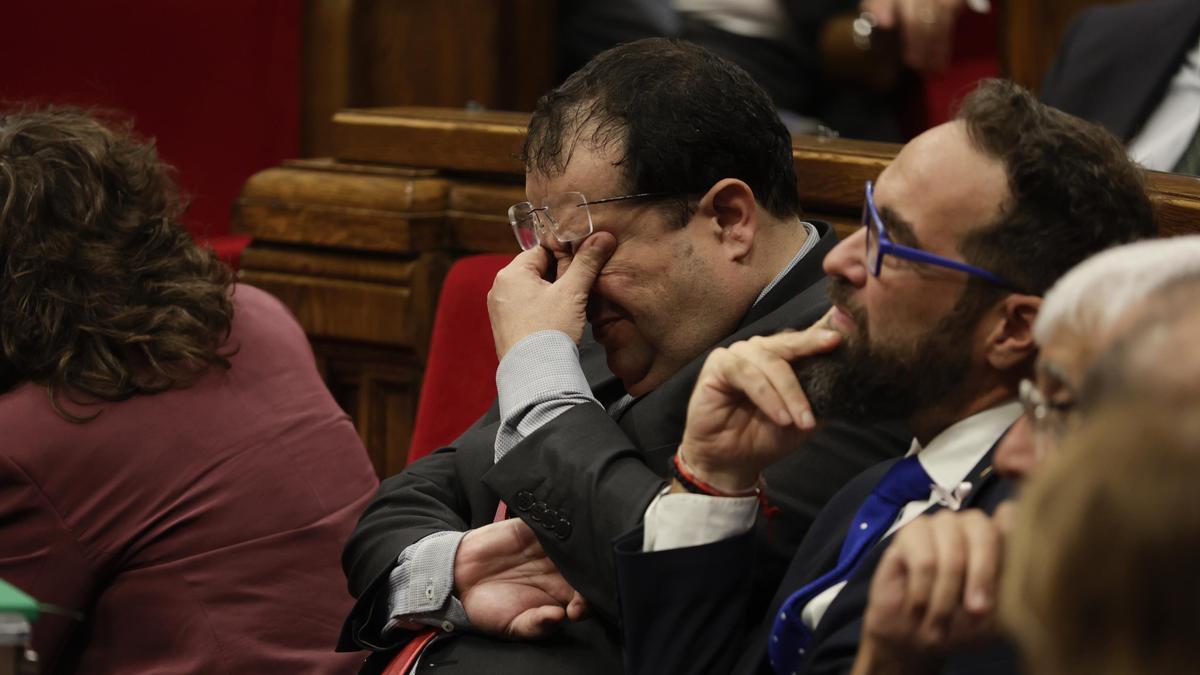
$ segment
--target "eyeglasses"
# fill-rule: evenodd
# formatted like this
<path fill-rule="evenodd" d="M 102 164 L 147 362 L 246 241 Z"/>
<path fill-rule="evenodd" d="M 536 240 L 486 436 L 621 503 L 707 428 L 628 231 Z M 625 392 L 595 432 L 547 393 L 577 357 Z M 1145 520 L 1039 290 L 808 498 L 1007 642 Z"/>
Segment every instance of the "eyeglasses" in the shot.
<path fill-rule="evenodd" d="M 1068 429 L 1076 406 L 1074 401 L 1049 401 L 1033 382 L 1028 379 L 1022 379 L 1019 385 L 1018 396 L 1025 413 L 1032 421 L 1036 429 L 1040 431 L 1048 430 L 1059 436 L 1063 435 Z"/>
<path fill-rule="evenodd" d="M 918 249 L 897 244 L 889 238 L 883 222 L 876 208 L 873 196 L 873 181 L 867 180 L 865 186 L 865 199 L 862 216 L 862 224 L 866 231 L 866 263 L 873 276 L 878 277 L 881 271 L 884 255 L 892 255 L 899 258 L 961 271 L 1017 293 L 1025 293 L 1020 287 L 988 271 Z"/>
<path fill-rule="evenodd" d="M 514 233 L 522 250 L 529 250 L 543 243 L 550 243 L 546 238 L 549 232 L 559 244 L 582 240 L 594 232 L 589 206 L 635 199 L 651 199 L 673 197 L 672 193 L 655 192 L 625 195 L 590 201 L 580 192 L 565 192 L 549 196 L 540 208 L 527 201 L 515 204 L 508 209 L 508 217 Z"/>

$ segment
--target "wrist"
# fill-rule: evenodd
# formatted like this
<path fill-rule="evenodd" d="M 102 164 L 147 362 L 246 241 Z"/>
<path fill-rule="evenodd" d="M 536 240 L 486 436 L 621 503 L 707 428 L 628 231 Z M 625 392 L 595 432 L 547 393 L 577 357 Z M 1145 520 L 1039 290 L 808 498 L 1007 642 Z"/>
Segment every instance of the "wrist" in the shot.
<path fill-rule="evenodd" d="M 742 497 L 756 494 L 761 483 L 761 473 L 757 467 L 747 466 L 737 463 L 727 466 L 714 466 L 693 460 L 692 455 L 688 453 L 685 445 L 680 445 L 675 457 L 673 471 L 675 478 L 672 484 L 673 491 L 678 487 L 689 491 L 706 493 L 716 496 Z"/>

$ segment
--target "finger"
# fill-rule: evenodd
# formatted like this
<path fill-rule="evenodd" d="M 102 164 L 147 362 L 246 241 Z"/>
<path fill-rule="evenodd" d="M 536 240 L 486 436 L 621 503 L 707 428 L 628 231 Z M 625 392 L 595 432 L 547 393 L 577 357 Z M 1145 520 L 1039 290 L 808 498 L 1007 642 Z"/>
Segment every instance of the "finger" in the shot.
<path fill-rule="evenodd" d="M 587 617 L 589 612 L 587 601 L 581 594 L 575 592 L 566 609 L 568 619 L 572 621 L 578 621 Z"/>
<path fill-rule="evenodd" d="M 1007 536 L 1012 532 L 1017 514 L 1016 510 L 1017 506 L 1012 500 L 1003 503 L 997 508 L 993 515 L 993 522 L 997 527 L 1001 535 Z"/>
<path fill-rule="evenodd" d="M 936 560 L 934 554 L 934 546 L 927 522 L 923 518 L 919 518 L 902 529 L 894 545 L 903 543 L 903 562 L 907 572 L 907 586 L 905 594 L 907 613 L 919 622 L 924 620 L 930 600 L 930 596 L 936 570 Z"/>
<path fill-rule="evenodd" d="M 878 637 L 882 637 L 886 626 L 891 626 L 890 632 L 904 631 L 904 624 L 911 622 L 911 617 L 904 613 L 906 582 L 907 573 L 902 548 L 896 545 L 898 541 L 886 549 L 875 572 L 869 589 L 868 604 L 864 614 L 864 630 Z"/>
<path fill-rule="evenodd" d="M 950 514 L 946 517 L 939 518 L 932 530 L 936 561 L 936 572 L 930 594 L 930 602 L 923 625 L 930 639 L 941 641 L 947 635 L 951 619 L 960 606 L 962 595 L 967 561 L 966 539 L 960 526 L 961 521 L 956 514 Z"/>
<path fill-rule="evenodd" d="M 874 16 L 877 22 L 878 27 L 884 29 L 892 29 L 896 24 L 895 0 L 864 0 L 860 6 L 860 11 L 864 12 L 868 12 Z"/>
<path fill-rule="evenodd" d="M 994 604 L 1002 549 L 1002 541 L 1000 530 L 992 520 L 980 511 L 964 512 L 969 527 L 965 529 L 966 544 L 968 553 L 963 601 L 963 606 L 970 614 L 979 615 L 989 613 Z"/>
<path fill-rule="evenodd" d="M 557 282 L 567 289 L 586 294 L 591 288 L 604 265 L 615 251 L 616 241 L 612 234 L 605 232 L 596 232 L 587 238 L 576 252 L 564 274 L 560 276 Z"/>
<path fill-rule="evenodd" d="M 509 625 L 507 632 L 508 637 L 524 639 L 545 637 L 554 631 L 566 617 L 566 612 L 563 607 L 555 605 L 544 605 L 526 610 L 515 617 Z"/>
<path fill-rule="evenodd" d="M 787 426 L 793 422 L 782 396 L 758 364 L 746 357 L 746 350 L 743 342 L 720 354 L 715 364 L 717 379 L 726 388 L 744 396 L 773 422 L 781 426 Z"/>
<path fill-rule="evenodd" d="M 543 245 L 551 254 L 555 262 L 556 272 L 555 279 L 562 278 L 565 274 L 570 265 L 575 251 L 569 242 L 559 242 L 555 237 L 550 237 L 550 241 Z"/>
<path fill-rule="evenodd" d="M 767 377 L 771 385 L 780 395 L 792 421 L 799 428 L 806 431 L 815 427 L 815 420 L 808 400 L 789 361 L 780 355 L 766 337 L 754 337 L 747 342 L 744 350 L 746 358 L 757 364 Z"/>
<path fill-rule="evenodd" d="M 541 246 L 536 246 L 517 255 L 511 263 L 501 270 L 501 274 L 511 271 L 519 270 L 535 274 L 540 278 L 544 277 L 549 268 L 550 258 L 549 251 Z"/>
<path fill-rule="evenodd" d="M 814 325 L 803 331 L 786 331 L 767 336 L 755 343 L 762 348 L 766 349 L 783 359 L 790 362 L 805 357 L 828 352 L 840 345 L 843 339 L 843 334 L 820 325 Z"/>

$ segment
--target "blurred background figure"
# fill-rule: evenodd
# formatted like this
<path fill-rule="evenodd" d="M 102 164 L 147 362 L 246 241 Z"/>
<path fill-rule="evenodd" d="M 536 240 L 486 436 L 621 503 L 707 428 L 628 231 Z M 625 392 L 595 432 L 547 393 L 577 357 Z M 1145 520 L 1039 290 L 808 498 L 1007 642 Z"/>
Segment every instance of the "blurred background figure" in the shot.
<path fill-rule="evenodd" d="M 1054 63 L 1042 84 L 1042 100 L 1067 112 L 1102 124 L 1126 143 L 1131 157 L 1149 169 L 1200 175 L 1200 54 L 1200 3 L 1193 0 L 1147 0 L 1112 6 L 1091 8 L 1081 13 L 1067 30 Z"/>
<path fill-rule="evenodd" d="M 1193 672 L 1200 661 L 1200 574 L 1200 506 L 1194 494 L 1200 475 L 1200 418 L 1194 397 L 1187 403 L 1123 406 L 1095 416 L 1067 440 L 1060 457 L 1029 484 L 1020 501 L 1014 530 L 1009 539 L 1001 597 L 1002 618 L 1020 646 L 1032 675 L 1122 675 Z"/>
<path fill-rule="evenodd" d="M 823 0 L 586 0 L 561 6 L 558 33 L 560 77 L 568 75 L 594 55 L 615 44 L 651 36 L 678 37 L 696 43 L 741 65 L 769 92 L 793 134 L 815 134 L 900 142 L 949 118 L 954 100 L 966 95 L 977 80 L 998 75 L 996 21 L 986 0 L 863 0 Z"/>

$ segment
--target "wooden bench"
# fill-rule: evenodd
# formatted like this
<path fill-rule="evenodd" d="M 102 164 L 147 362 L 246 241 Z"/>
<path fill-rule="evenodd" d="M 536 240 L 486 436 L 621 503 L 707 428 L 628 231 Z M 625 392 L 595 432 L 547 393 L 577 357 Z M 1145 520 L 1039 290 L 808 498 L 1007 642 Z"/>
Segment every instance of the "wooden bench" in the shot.
<path fill-rule="evenodd" d="M 425 108 L 346 110 L 333 117 L 332 159 L 290 161 L 257 174 L 247 182 L 234 208 L 234 231 L 254 237 L 254 243 L 243 253 L 241 279 L 277 295 L 293 310 L 308 333 L 333 394 L 354 419 L 381 477 L 393 474 L 404 466 L 437 293 L 450 259 L 473 252 L 513 252 L 517 249 L 505 213 L 510 204 L 524 200 L 523 169 L 518 156 L 528 115 Z M 875 177 L 894 157 L 899 146 L 846 139 L 796 138 L 794 155 L 802 201 L 811 217 L 832 221 L 843 236 L 858 226 L 864 181 Z M 1200 179 L 1151 172 L 1147 184 L 1158 209 L 1163 234 L 1200 232 Z"/>

